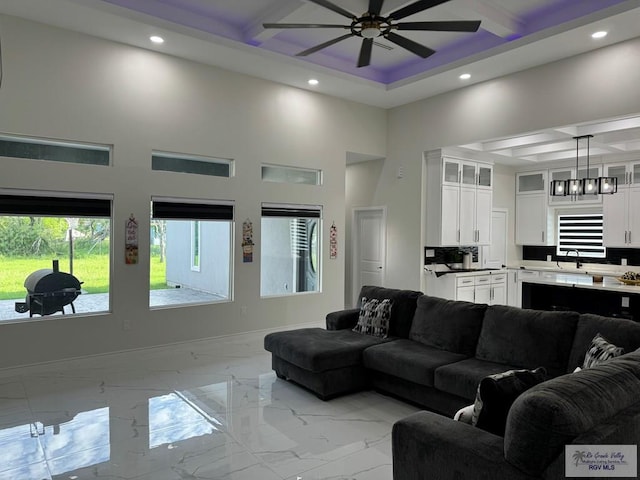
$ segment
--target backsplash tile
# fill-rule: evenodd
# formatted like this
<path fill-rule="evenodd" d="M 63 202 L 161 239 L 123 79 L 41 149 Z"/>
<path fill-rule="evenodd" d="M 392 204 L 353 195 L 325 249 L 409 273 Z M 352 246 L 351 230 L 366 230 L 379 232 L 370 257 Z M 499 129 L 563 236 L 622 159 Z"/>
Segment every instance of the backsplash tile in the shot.
<path fill-rule="evenodd" d="M 472 262 L 478 262 L 478 246 L 472 246 L 464 247 L 425 247 L 424 262 L 425 265 L 436 264 L 443 264 L 462 263 L 462 258 L 460 252 L 472 252 Z M 427 257 L 427 251 L 433 249 L 435 256 Z"/>
<path fill-rule="evenodd" d="M 588 263 L 606 264 L 617 265 L 621 265 L 621 259 L 626 258 L 628 265 L 636 266 L 640 266 L 640 249 L 618 248 L 606 248 L 606 258 L 582 258 L 582 260 Z M 556 256 L 556 246 L 523 246 L 523 260 L 546 261 L 549 254 L 552 258 L 552 261 L 567 261 L 564 255 Z M 569 257 L 569 261 L 574 261 L 576 257 Z"/>

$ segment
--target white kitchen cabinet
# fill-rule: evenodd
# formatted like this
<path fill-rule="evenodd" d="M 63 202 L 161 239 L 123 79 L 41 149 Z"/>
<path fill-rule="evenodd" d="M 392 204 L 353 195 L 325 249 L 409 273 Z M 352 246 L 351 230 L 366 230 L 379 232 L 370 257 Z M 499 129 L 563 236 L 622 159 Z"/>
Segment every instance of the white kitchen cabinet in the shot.
<path fill-rule="evenodd" d="M 603 229 L 604 243 L 606 247 L 615 247 L 628 248 L 640 246 L 640 186 L 634 186 L 626 188 L 619 186 L 617 193 L 604 196 L 603 205 L 603 216 L 604 222 Z"/>
<path fill-rule="evenodd" d="M 489 305 L 507 305 L 507 274 L 505 273 L 496 274 L 492 273 L 490 277 L 491 277 L 490 294 L 490 298 Z"/>
<path fill-rule="evenodd" d="M 518 195 L 523 194 L 547 194 L 547 170 L 540 170 L 542 171 L 526 172 L 516 174 L 516 192 Z"/>
<path fill-rule="evenodd" d="M 483 163 L 440 156 L 440 151 L 428 153 L 426 164 L 426 243 L 430 246 L 465 246 L 486 245 L 490 244 L 492 200 L 492 165 Z"/>
<path fill-rule="evenodd" d="M 517 245 L 547 245 L 549 241 L 548 222 L 548 204 L 547 193 L 535 194 L 516 195 L 516 206 L 515 233 Z"/>

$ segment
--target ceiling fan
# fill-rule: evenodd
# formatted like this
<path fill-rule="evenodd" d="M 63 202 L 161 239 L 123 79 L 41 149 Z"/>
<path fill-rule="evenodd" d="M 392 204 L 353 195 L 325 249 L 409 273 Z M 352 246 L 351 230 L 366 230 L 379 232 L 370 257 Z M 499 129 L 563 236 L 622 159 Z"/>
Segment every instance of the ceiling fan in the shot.
<path fill-rule="evenodd" d="M 480 25 L 480 21 L 453 21 L 409 22 L 397 23 L 397 21 L 414 14 L 447 2 L 451 0 L 420 0 L 390 13 L 386 16 L 380 16 L 384 0 L 369 0 L 368 11 L 359 16 L 352 13 L 327 0 L 307 0 L 350 19 L 351 25 L 322 24 L 263 23 L 263 27 L 269 29 L 326 28 L 334 28 L 347 29 L 351 32 L 298 53 L 296 56 L 306 56 L 354 36 L 363 38 L 358 60 L 357 67 L 364 67 L 370 64 L 372 48 L 375 38 L 382 37 L 411 52 L 425 59 L 436 51 L 393 32 L 393 30 L 426 31 L 476 32 Z"/>

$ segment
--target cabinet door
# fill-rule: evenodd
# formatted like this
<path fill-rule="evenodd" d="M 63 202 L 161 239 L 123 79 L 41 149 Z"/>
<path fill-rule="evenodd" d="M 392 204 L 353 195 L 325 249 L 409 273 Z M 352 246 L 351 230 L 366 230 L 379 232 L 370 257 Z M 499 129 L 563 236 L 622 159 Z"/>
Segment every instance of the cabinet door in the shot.
<path fill-rule="evenodd" d="M 547 239 L 547 199 L 546 194 L 539 194 L 535 195 L 516 195 L 516 244 L 521 245 L 546 245 Z"/>
<path fill-rule="evenodd" d="M 604 164 L 604 176 L 609 177 L 616 177 L 617 181 L 618 188 L 625 187 L 627 184 L 628 177 L 627 174 L 628 170 L 628 166 L 625 162 L 620 164 Z"/>
<path fill-rule="evenodd" d="M 463 301 L 474 302 L 475 298 L 474 292 L 476 288 L 472 285 L 468 286 L 458 286 L 456 289 L 456 300 Z"/>
<path fill-rule="evenodd" d="M 629 190 L 624 188 L 618 190 L 617 194 L 609 195 L 604 195 L 603 204 L 603 240 L 605 247 L 626 247 L 628 238 L 627 218 Z"/>
<path fill-rule="evenodd" d="M 460 187 L 460 194 L 459 218 L 460 242 L 461 245 L 474 245 L 476 241 L 475 215 L 476 211 L 476 189 L 473 187 L 469 188 L 465 187 Z"/>
<path fill-rule="evenodd" d="M 507 288 L 506 281 L 498 283 L 492 284 L 491 305 L 507 305 Z"/>
<path fill-rule="evenodd" d="M 483 285 L 476 285 L 475 290 L 475 303 L 486 304 L 491 304 L 491 284 L 485 284 Z"/>
<path fill-rule="evenodd" d="M 469 187 L 475 187 L 477 183 L 477 176 L 476 178 L 477 168 L 476 163 L 466 162 L 460 162 L 461 170 L 461 185 Z"/>
<path fill-rule="evenodd" d="M 479 245 L 488 245 L 491 243 L 492 213 L 492 190 L 486 190 L 478 189 L 476 192 L 475 216 L 476 220 L 475 225 L 477 233 L 475 243 Z"/>
<path fill-rule="evenodd" d="M 477 171 L 478 176 L 477 187 L 480 188 L 491 188 L 493 183 L 492 182 L 492 173 L 493 167 L 490 165 L 478 164 Z"/>
<path fill-rule="evenodd" d="M 640 186 L 640 162 L 638 163 L 632 163 L 630 166 L 630 173 L 629 182 L 631 186 Z"/>
<path fill-rule="evenodd" d="M 628 215 L 628 242 L 629 246 L 637 247 L 640 246 L 640 187 L 629 188 Z M 613 195 L 611 196 L 617 196 L 620 192 Z"/>
<path fill-rule="evenodd" d="M 446 246 L 459 245 L 460 241 L 459 230 L 458 226 L 459 222 L 460 188 L 443 185 L 442 190 L 442 247 Z"/>
<path fill-rule="evenodd" d="M 443 158 L 442 171 L 443 176 L 442 181 L 442 185 L 447 185 L 458 186 L 460 183 L 460 162 L 461 161 L 447 158 Z"/>
<path fill-rule="evenodd" d="M 540 171 L 536 172 L 518 173 L 516 176 L 516 190 L 518 194 L 525 194 L 546 193 L 546 186 L 547 180 L 546 171 Z"/>

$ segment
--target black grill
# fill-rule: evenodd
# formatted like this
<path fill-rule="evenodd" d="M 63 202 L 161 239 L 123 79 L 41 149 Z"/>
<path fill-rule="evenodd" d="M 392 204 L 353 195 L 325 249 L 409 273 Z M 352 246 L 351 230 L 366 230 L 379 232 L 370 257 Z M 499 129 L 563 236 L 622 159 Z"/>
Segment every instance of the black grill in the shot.
<path fill-rule="evenodd" d="M 16 302 L 15 307 L 16 312 L 21 313 L 29 312 L 31 317 L 35 314 L 43 315 L 50 315 L 57 312 L 65 313 L 64 308 L 66 305 L 70 305 L 73 313 L 75 313 L 75 308 L 73 302 L 81 292 L 80 288 L 82 283 L 73 275 L 59 271 L 58 260 L 53 260 L 53 269 L 44 269 L 38 270 L 30 274 L 25 280 L 24 285 L 27 291 L 25 302 Z"/>

